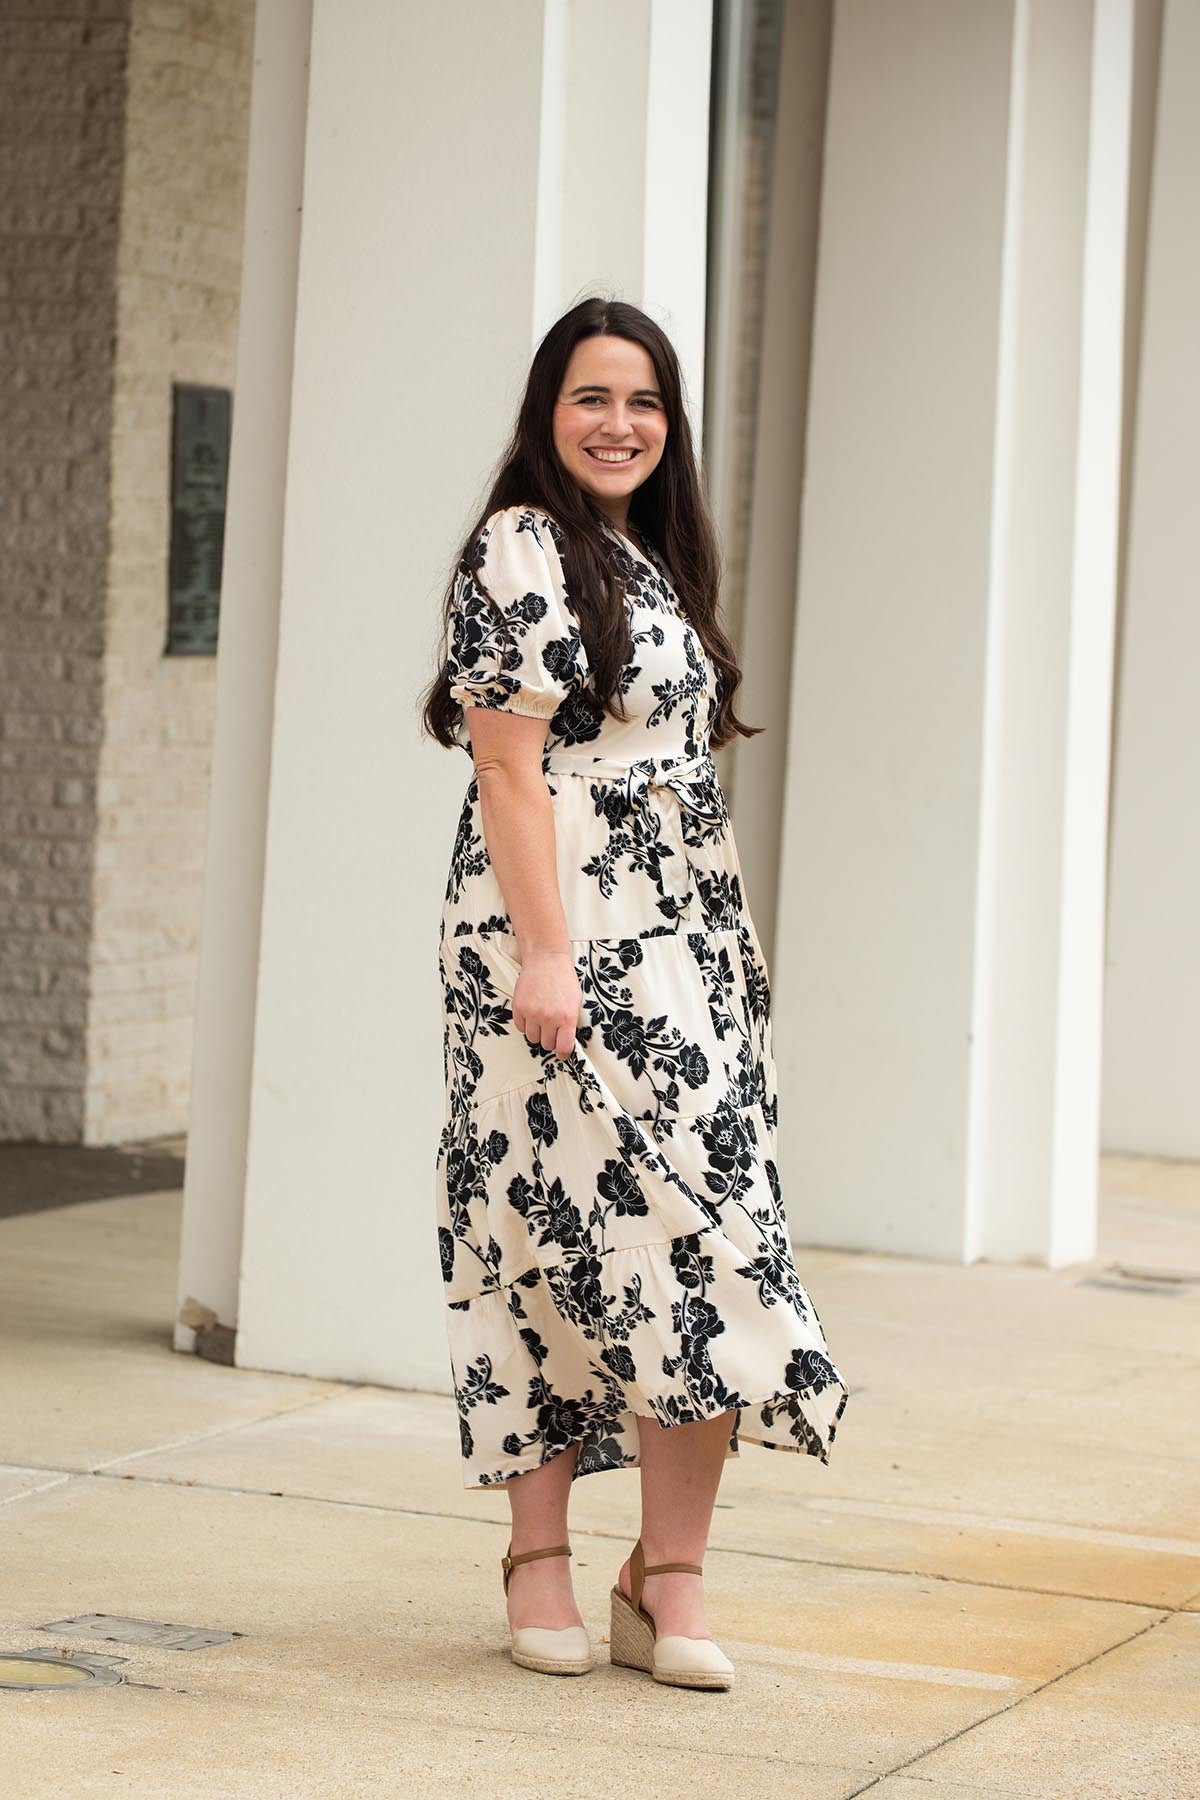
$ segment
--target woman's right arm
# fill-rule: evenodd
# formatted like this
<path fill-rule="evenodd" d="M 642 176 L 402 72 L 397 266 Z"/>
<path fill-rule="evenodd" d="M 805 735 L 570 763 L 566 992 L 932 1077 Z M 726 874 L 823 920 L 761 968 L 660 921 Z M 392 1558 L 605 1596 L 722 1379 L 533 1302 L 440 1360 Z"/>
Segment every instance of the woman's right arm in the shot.
<path fill-rule="evenodd" d="M 513 1019 L 529 1041 L 564 1058 L 572 1053 L 582 998 L 558 882 L 553 804 L 541 765 L 548 721 L 496 709 L 467 705 L 464 714 L 469 730 L 485 842 L 521 953 L 521 970 L 513 996 Z"/>

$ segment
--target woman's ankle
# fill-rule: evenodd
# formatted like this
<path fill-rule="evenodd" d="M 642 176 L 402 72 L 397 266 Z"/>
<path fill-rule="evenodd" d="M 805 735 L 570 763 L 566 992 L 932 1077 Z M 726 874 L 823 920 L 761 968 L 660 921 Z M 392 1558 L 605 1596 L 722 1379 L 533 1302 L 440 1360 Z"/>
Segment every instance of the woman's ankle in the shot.
<path fill-rule="evenodd" d="M 560 1530 L 560 1534 L 538 1530 L 531 1532 L 519 1532 L 514 1525 L 509 1535 L 509 1555 L 520 1557 L 531 1550 L 551 1550 L 552 1546 L 569 1543 L 565 1526 Z M 531 1557 L 532 1562 L 570 1562 L 570 1557 L 561 1554 L 560 1557 Z"/>
<path fill-rule="evenodd" d="M 647 1540 L 644 1536 L 641 1541 L 644 1563 L 647 1568 L 662 1563 L 687 1562 L 702 1568 L 707 1550 L 707 1542 L 697 1545 L 694 1541 L 690 1543 L 677 1537 L 671 1537 L 664 1541 Z"/>

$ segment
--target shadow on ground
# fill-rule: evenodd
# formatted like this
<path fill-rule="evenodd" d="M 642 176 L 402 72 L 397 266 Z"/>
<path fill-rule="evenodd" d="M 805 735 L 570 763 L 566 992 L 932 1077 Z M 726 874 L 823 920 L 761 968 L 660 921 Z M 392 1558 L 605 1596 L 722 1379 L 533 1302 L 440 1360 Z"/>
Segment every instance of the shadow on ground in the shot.
<path fill-rule="evenodd" d="M 0 1218 L 98 1200 L 183 1188 L 186 1139 L 179 1138 L 111 1147 L 17 1143 L 0 1144 Z"/>

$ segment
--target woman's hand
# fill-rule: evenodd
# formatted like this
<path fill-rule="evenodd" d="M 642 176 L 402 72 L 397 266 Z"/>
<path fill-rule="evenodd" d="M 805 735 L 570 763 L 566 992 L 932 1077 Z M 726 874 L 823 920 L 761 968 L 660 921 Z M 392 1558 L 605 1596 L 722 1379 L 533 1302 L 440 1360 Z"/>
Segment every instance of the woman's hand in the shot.
<path fill-rule="evenodd" d="M 465 709 L 471 741 L 484 839 L 519 952 L 519 973 L 513 993 L 512 1019 L 531 1045 L 554 1051 L 561 1060 L 573 1054 L 583 995 L 574 968 L 570 929 L 558 887 L 554 802 L 541 764 L 548 719 L 471 705 Z"/>
<path fill-rule="evenodd" d="M 512 1004 L 513 1021 L 531 1045 L 540 1044 L 543 1049 L 552 1050 L 563 1060 L 575 1050 L 575 1033 L 582 1002 L 582 993 L 570 950 L 532 950 L 522 958 L 521 971 L 515 986 Z"/>

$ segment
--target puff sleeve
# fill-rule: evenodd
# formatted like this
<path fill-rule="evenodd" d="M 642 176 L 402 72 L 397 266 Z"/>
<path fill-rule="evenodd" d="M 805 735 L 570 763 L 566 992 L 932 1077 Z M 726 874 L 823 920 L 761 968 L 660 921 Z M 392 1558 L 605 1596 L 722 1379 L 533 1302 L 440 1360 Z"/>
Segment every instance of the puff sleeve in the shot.
<path fill-rule="evenodd" d="M 559 551 L 546 513 L 514 505 L 491 514 L 474 545 L 474 565 L 488 592 L 482 592 L 473 573 L 459 573 L 451 616 L 447 660 L 451 697 L 464 707 L 479 706 L 550 719 L 571 692 L 587 679 L 586 656 L 576 617 L 568 602 Z"/>

